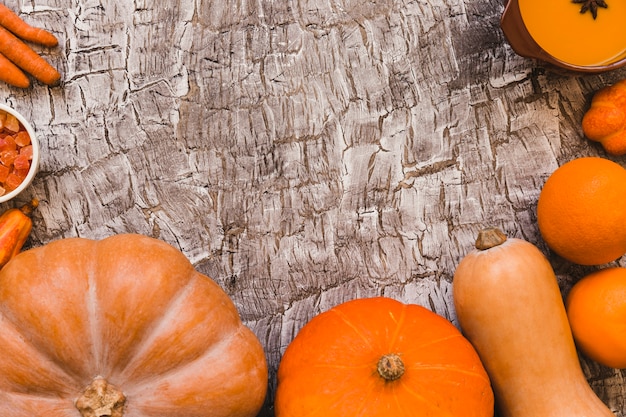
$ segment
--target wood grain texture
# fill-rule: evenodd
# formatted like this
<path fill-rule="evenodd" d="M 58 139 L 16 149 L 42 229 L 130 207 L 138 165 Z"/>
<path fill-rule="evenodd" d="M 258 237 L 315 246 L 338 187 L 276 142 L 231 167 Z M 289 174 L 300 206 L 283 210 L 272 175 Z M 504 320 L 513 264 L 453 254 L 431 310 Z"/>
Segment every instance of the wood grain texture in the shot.
<path fill-rule="evenodd" d="M 0 85 L 0 98 L 32 119 L 43 149 L 40 175 L 20 200 L 41 199 L 30 244 L 35 246 L 72 235 L 98 239 L 119 232 L 136 232 L 160 238 L 181 249 L 200 271 L 214 278 L 233 298 L 246 324 L 258 335 L 266 350 L 270 367 L 270 391 L 263 415 L 271 415 L 276 370 L 282 353 L 297 332 L 313 315 L 352 298 L 382 295 L 426 306 L 456 323 L 451 296 L 451 279 L 457 263 L 472 247 L 477 230 L 490 224 L 538 245 L 551 258 L 564 292 L 586 271 L 552 256 L 542 242 L 535 221 L 536 201 L 543 182 L 557 166 L 577 156 L 606 155 L 582 136 L 580 121 L 594 91 L 626 76 L 624 69 L 597 75 L 569 74 L 514 54 L 499 29 L 502 0 L 283 0 L 178 0 L 119 2 L 112 0 L 8 0 L 6 4 L 30 22 L 50 30 L 60 38 L 60 48 L 38 51 L 62 72 L 63 85 L 51 89 L 38 84 L 26 91 Z M 600 367 L 582 358 L 586 374 L 598 395 L 621 417 L 626 413 L 624 372 Z"/>

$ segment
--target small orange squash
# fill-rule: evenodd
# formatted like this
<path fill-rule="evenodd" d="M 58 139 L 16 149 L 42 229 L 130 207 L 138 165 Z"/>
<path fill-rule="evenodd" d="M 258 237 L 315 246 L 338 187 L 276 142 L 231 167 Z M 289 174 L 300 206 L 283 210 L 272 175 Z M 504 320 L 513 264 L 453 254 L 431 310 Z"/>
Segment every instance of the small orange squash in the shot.
<path fill-rule="evenodd" d="M 316 316 L 304 326 L 287 348 L 279 366 L 275 408 L 276 417 L 448 417 L 452 416 L 475 417 L 493 417 L 493 394 L 488 377 L 474 349 L 451 322 L 421 306 L 402 303 L 383 296 L 348 301 Z"/>
<path fill-rule="evenodd" d="M 607 153 L 614 155 L 622 155 L 626 154 L 626 80 L 622 80 L 614 84 L 603 88 L 597 91 L 593 97 L 590 107 L 584 115 L 582 121 L 582 126 L 583 132 L 587 138 L 601 144 Z"/>
<path fill-rule="evenodd" d="M 255 417 L 264 402 L 267 383 L 267 369 L 262 346 L 252 332 L 242 324 L 235 306 L 224 291 L 209 278 L 197 272 L 182 253 L 164 242 L 144 236 L 124 233 L 98 241 L 81 238 L 62 239 L 18 254 L 0 270 L 0 399 L 2 415 L 14 417 L 52 416 L 57 417 L 158 417 L 168 416 L 201 417 Z"/>
<path fill-rule="evenodd" d="M 475 249 L 460 261 L 453 278 L 453 299 L 461 330 L 477 350 L 492 381 L 499 417 L 616 417 L 590 388 L 582 371 L 557 280 L 549 262 L 538 248 L 525 240 L 506 237 L 499 229 L 485 229 L 479 233 Z"/>

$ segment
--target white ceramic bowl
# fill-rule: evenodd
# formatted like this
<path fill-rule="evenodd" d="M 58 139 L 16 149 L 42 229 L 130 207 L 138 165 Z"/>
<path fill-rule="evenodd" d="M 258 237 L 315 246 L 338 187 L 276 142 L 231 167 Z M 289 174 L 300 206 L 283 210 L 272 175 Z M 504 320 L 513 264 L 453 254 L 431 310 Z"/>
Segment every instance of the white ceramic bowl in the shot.
<path fill-rule="evenodd" d="M 24 126 L 30 137 L 33 150 L 31 165 L 28 174 L 19 186 L 13 190 L 1 196 L 0 197 L 0 203 L 1 203 L 11 200 L 19 194 L 31 184 L 39 168 L 40 152 L 39 143 L 36 137 L 34 129 L 28 120 L 25 119 L 22 115 L 12 108 L 6 105 L 0 103 L 0 109 L 15 116 L 20 123 Z"/>

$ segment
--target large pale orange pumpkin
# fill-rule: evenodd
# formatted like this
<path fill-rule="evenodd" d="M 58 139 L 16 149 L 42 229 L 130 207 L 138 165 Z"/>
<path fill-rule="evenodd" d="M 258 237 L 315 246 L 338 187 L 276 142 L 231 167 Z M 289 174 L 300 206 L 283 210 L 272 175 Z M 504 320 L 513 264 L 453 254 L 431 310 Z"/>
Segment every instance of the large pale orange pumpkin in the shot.
<path fill-rule="evenodd" d="M 419 305 L 404 304 L 383 296 L 349 301 L 316 316 L 303 327 L 287 348 L 279 366 L 275 407 L 276 417 L 462 417 L 492 417 L 494 412 L 494 399 L 489 378 L 474 348 L 453 324 L 443 317 Z"/>
<path fill-rule="evenodd" d="M 164 242 L 144 236 L 129 234 L 110 237 L 99 241 L 77 238 L 59 240 L 41 247 L 22 252 L 10 261 L 0 273 L 0 415 L 15 417 L 157 417 L 254 417 L 264 402 L 267 384 L 267 369 L 263 349 L 255 335 L 243 325 L 234 305 L 225 292 L 209 278 L 197 272 L 182 253 Z"/>

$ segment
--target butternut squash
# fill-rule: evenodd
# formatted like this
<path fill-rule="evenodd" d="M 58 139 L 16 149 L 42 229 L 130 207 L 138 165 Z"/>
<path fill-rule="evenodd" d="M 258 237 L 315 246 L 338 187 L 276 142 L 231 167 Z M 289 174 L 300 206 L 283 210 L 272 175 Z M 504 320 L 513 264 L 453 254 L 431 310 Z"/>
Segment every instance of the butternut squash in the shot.
<path fill-rule="evenodd" d="M 37 199 L 32 199 L 29 203 L 25 204 L 20 208 L 13 208 L 9 209 L 0 215 L 0 269 L 14 257 L 19 253 L 30 235 L 32 228 L 31 212 L 37 207 L 39 203 Z"/>
<path fill-rule="evenodd" d="M 461 330 L 475 347 L 490 377 L 493 387 L 499 417 L 616 417 L 590 387 L 581 368 L 556 276 L 549 262 L 538 248 L 524 240 L 506 237 L 500 230 L 491 228 L 480 231 L 475 248 L 460 261 L 453 278 L 453 300 Z"/>

